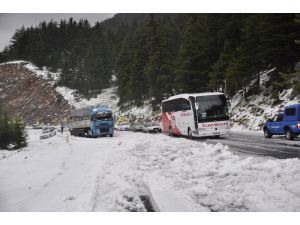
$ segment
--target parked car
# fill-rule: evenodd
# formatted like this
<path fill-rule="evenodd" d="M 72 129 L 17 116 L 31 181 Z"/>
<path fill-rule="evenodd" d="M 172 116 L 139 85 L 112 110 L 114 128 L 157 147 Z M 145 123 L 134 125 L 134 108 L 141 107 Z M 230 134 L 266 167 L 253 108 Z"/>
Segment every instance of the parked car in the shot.
<path fill-rule="evenodd" d="M 40 139 L 46 139 L 52 137 L 56 135 L 56 129 L 54 127 L 51 127 L 47 128 L 43 128 L 42 134 L 40 135 Z"/>
<path fill-rule="evenodd" d="M 136 123 L 132 123 L 130 126 L 130 130 L 136 132 L 142 132 L 143 130 L 143 124 L 140 122 L 134 122 Z"/>
<path fill-rule="evenodd" d="M 116 124 L 115 129 L 121 131 L 130 131 L 130 124 L 127 122 L 124 122 Z"/>
<path fill-rule="evenodd" d="M 31 127 L 34 129 L 43 129 L 42 125 L 36 125 L 36 124 Z"/>
<path fill-rule="evenodd" d="M 157 133 L 162 131 L 162 130 L 159 124 L 157 123 L 146 123 L 143 128 L 143 132 L 150 133 Z"/>
<path fill-rule="evenodd" d="M 263 127 L 264 135 L 266 138 L 270 138 L 274 135 L 285 135 L 286 139 L 290 140 L 294 140 L 300 133 L 300 104 L 296 104 L 285 107 L 284 111 L 282 112 L 277 113 L 272 119 L 268 119 L 266 123 L 265 123 Z"/>

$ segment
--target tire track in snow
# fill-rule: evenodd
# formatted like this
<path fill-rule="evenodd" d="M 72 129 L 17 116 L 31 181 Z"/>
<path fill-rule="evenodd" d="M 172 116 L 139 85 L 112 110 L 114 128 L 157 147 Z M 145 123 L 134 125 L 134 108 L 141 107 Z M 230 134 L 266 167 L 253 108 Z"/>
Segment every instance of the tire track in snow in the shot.
<path fill-rule="evenodd" d="M 146 189 L 142 180 L 144 171 L 142 168 L 143 167 L 141 162 L 148 161 L 140 158 L 141 154 L 144 158 L 146 156 L 142 154 L 146 148 L 149 148 L 149 140 L 148 142 L 136 144 L 132 147 L 126 150 L 126 154 L 132 155 L 132 157 L 124 159 L 122 156 L 118 159 L 120 163 L 113 163 L 110 157 L 114 157 L 112 153 L 108 154 L 106 151 L 105 158 L 105 162 L 98 172 L 94 180 L 94 186 L 91 197 L 90 202 L 91 211 L 104 211 L 108 210 L 119 211 L 144 211 L 148 210 L 145 207 L 141 197 L 145 195 Z M 117 168 L 126 160 L 131 160 L 131 162 L 135 161 L 134 166 L 139 173 L 135 175 L 139 177 L 135 177 L 129 176 L 133 174 L 126 174 L 126 171 L 122 171 L 121 168 Z M 113 148 L 116 150 L 115 154 L 118 154 L 117 149 L 122 145 L 122 141 L 116 144 Z M 119 151 L 123 151 L 122 146 Z"/>

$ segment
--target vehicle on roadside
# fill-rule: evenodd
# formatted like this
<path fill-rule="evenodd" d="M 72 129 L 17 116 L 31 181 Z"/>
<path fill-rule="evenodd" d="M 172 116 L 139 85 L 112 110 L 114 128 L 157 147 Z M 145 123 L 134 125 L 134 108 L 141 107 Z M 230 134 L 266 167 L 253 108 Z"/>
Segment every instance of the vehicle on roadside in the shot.
<path fill-rule="evenodd" d="M 70 130 L 70 134 L 77 136 L 95 137 L 108 136 L 113 137 L 114 131 L 114 123 L 112 110 L 107 107 L 107 105 L 101 105 L 99 106 L 87 107 L 83 108 L 75 109 L 71 114 L 68 126 Z"/>
<path fill-rule="evenodd" d="M 286 106 L 282 112 L 278 112 L 273 118 L 267 120 L 263 127 L 264 135 L 266 138 L 270 138 L 274 135 L 285 135 L 286 139 L 289 140 L 294 140 L 300 133 L 300 104 L 293 104 L 293 105 Z"/>
<path fill-rule="evenodd" d="M 33 126 L 32 124 L 32 129 L 43 129 L 43 126 L 42 125 L 34 124 Z"/>
<path fill-rule="evenodd" d="M 162 124 L 163 132 L 172 136 L 174 135 L 179 136 L 187 136 L 188 138 L 199 137 L 218 137 L 229 134 L 230 130 L 229 114 L 228 109 L 229 102 L 224 93 L 218 92 L 211 92 L 207 93 L 183 94 L 172 96 L 162 102 Z"/>
<path fill-rule="evenodd" d="M 117 129 L 115 130 L 122 131 L 130 131 L 130 126 L 129 122 L 120 122 L 122 123 L 118 123 L 118 124 L 115 128 Z"/>
<path fill-rule="evenodd" d="M 130 130 L 134 132 L 142 132 L 144 127 L 143 123 L 139 122 L 135 122 L 131 124 L 130 125 Z"/>
<path fill-rule="evenodd" d="M 153 123 L 153 122 L 151 123 L 146 123 L 144 126 L 142 131 L 146 133 L 157 133 L 162 132 L 162 130 L 159 124 L 157 123 Z"/>
<path fill-rule="evenodd" d="M 53 127 L 44 127 L 41 136 L 40 134 L 40 139 L 46 139 L 52 137 L 56 135 L 56 129 Z"/>
<path fill-rule="evenodd" d="M 117 130 L 119 130 L 119 123 L 115 123 L 114 125 L 114 129 Z"/>

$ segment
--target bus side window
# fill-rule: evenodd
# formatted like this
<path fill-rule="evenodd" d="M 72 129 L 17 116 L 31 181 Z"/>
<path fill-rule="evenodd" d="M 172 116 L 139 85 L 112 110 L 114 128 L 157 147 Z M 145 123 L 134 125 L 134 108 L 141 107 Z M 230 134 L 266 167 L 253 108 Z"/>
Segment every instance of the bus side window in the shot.
<path fill-rule="evenodd" d="M 162 105 L 162 111 L 165 112 L 169 112 L 169 101 L 165 102 L 163 102 Z"/>
<path fill-rule="evenodd" d="M 178 99 L 177 102 L 177 110 L 180 111 L 191 110 L 190 102 L 188 100 L 181 98 L 182 99 Z"/>
<path fill-rule="evenodd" d="M 172 112 L 176 112 L 177 111 L 176 106 L 176 100 L 173 100 L 169 101 L 169 111 Z"/>

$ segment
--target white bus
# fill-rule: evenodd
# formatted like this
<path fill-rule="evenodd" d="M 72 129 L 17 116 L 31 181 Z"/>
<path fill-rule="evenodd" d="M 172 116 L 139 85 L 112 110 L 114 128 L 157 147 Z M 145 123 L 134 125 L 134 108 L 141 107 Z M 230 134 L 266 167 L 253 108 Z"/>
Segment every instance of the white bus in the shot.
<path fill-rule="evenodd" d="M 228 109 L 228 102 L 224 93 L 216 92 L 211 92 L 209 93 L 183 94 L 170 97 L 162 102 L 162 122 L 163 132 L 171 135 L 182 136 L 188 136 L 189 138 L 196 137 L 203 137 L 207 136 L 218 137 L 229 134 L 230 130 L 229 114 Z"/>

